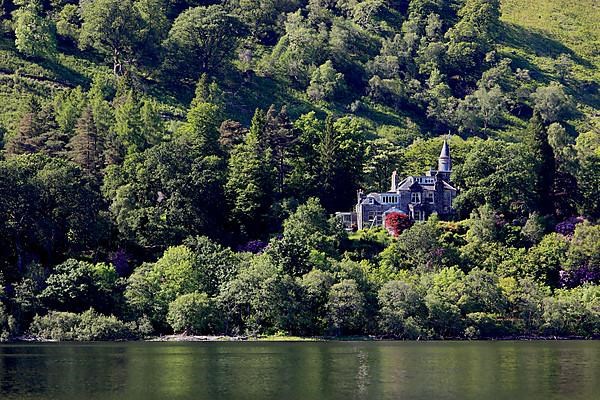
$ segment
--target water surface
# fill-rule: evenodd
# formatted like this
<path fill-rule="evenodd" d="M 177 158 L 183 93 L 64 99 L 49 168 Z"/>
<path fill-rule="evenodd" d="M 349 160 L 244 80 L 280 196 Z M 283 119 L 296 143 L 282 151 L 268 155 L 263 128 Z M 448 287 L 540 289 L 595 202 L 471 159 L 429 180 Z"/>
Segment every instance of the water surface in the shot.
<path fill-rule="evenodd" d="M 306 342 L 302 343 L 232 342 L 228 343 L 130 343 L 82 344 L 0 345 L 0 399 L 131 400 L 177 399 L 194 400 L 238 399 L 317 400 L 384 399 L 537 400 L 567 399 L 600 400 L 600 342 Z"/>

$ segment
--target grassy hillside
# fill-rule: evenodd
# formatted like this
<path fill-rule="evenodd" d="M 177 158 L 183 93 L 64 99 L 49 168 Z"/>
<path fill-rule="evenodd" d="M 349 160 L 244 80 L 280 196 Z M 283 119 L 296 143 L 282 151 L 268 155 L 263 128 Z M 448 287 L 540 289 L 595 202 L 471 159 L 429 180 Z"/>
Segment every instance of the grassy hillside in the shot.
<path fill-rule="evenodd" d="M 571 75 L 562 82 L 569 88 L 571 93 L 580 103 L 582 109 L 596 127 L 600 126 L 598 111 L 600 104 L 600 3 L 595 0 L 502 0 L 502 19 L 505 24 L 503 35 L 504 49 L 527 68 L 538 73 L 536 79 L 544 81 L 559 80 L 556 69 L 557 59 L 564 53 L 572 59 Z"/>
<path fill-rule="evenodd" d="M 600 4 L 595 0 L 502 0 L 502 30 L 500 51 L 514 60 L 513 66 L 529 69 L 534 79 L 544 83 L 559 80 L 556 69 L 557 59 L 563 54 L 568 55 L 572 61 L 570 77 L 561 81 L 577 100 L 581 111 L 588 116 L 583 130 L 589 129 L 589 124 L 600 126 L 600 118 L 597 110 L 600 106 Z M 110 69 L 98 59 L 94 59 L 88 54 L 67 49 L 67 54 L 60 52 L 54 61 L 45 61 L 26 59 L 16 50 L 11 37 L 0 36 L 0 127 L 13 132 L 24 99 L 31 94 L 48 100 L 59 90 L 80 85 L 85 87 L 89 85 L 94 74 L 101 73 L 110 75 Z M 305 112 L 314 111 L 321 115 L 327 112 L 348 112 L 347 104 L 337 104 L 329 102 L 312 102 L 303 91 L 292 89 L 285 84 L 269 78 L 258 77 L 248 84 L 237 82 L 230 83 L 228 111 L 230 117 L 248 123 L 255 107 L 267 108 L 271 104 L 287 104 L 290 114 L 295 117 Z M 409 110 L 403 116 L 383 105 L 374 105 L 367 101 L 362 104 L 355 113 L 378 126 L 416 127 L 421 123 Z M 192 93 L 170 93 L 150 83 L 146 87 L 166 110 L 165 114 L 183 115 Z"/>
<path fill-rule="evenodd" d="M 544 67 L 544 60 L 548 61 L 548 56 L 555 56 L 565 52 L 573 56 L 576 61 L 576 70 L 579 76 L 598 81 L 600 77 L 600 3 L 595 0 L 502 0 L 502 20 L 509 24 L 528 31 L 521 39 L 521 44 L 528 50 L 528 54 L 537 65 Z"/>

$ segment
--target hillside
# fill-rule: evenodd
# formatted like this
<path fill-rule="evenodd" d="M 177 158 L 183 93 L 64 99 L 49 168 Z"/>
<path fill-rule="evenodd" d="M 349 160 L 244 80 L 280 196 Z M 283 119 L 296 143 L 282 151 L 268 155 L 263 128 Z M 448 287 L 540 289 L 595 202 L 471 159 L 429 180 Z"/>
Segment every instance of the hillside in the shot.
<path fill-rule="evenodd" d="M 578 101 L 583 112 L 597 125 L 599 98 L 600 64 L 600 6 L 593 0 L 561 0 L 549 2 L 541 0 L 503 0 L 501 36 L 499 49 L 515 61 L 513 65 L 534 70 L 534 78 L 540 82 L 561 81 L 556 72 L 556 59 L 563 54 L 567 54 L 572 62 L 572 81 L 561 80 Z M 14 37 L 3 35 L 0 39 L 0 100 L 3 106 L 0 116 L 0 126 L 12 132 L 19 117 L 19 107 L 28 96 L 35 95 L 47 100 L 58 91 L 78 86 L 89 87 L 92 78 L 96 73 L 110 74 L 110 68 L 102 64 L 98 56 L 68 47 L 59 46 L 60 51 L 53 61 L 44 61 L 27 58 L 18 52 L 14 45 Z M 268 108 L 270 104 L 286 104 L 294 116 L 313 110 L 321 113 L 330 112 L 347 112 L 347 104 L 337 104 L 333 102 L 312 102 L 303 92 L 275 79 L 259 78 L 247 87 L 231 86 L 235 93 L 235 101 L 230 104 L 230 115 L 248 123 L 255 107 Z M 406 126 L 415 122 L 419 125 L 422 121 L 410 112 L 403 112 L 378 105 L 367 104 L 355 113 L 378 125 Z M 190 99 L 190 92 L 174 92 L 162 89 L 149 80 L 146 90 L 162 104 L 168 113 L 181 118 Z M 267 54 L 262 47 L 261 54 Z"/>
<path fill-rule="evenodd" d="M 570 0 L 547 1 L 539 0 L 502 0 L 502 20 L 507 24 L 503 34 L 503 44 L 511 54 L 519 59 L 522 65 L 539 72 L 539 79 L 544 81 L 561 80 L 556 71 L 556 60 L 563 54 L 569 55 L 572 74 L 564 83 L 570 88 L 571 93 L 581 102 L 597 129 L 600 125 L 598 109 L 600 104 L 600 4 L 593 0 L 574 1 Z"/>
<path fill-rule="evenodd" d="M 600 331 L 600 241 L 599 10 L 597 1 L 397 0 L 3 0 L 0 9 L 0 341 L 26 333 L 53 340 L 129 339 L 167 333 L 322 336 L 371 335 L 396 338 L 494 338 L 526 335 L 596 337 Z"/>

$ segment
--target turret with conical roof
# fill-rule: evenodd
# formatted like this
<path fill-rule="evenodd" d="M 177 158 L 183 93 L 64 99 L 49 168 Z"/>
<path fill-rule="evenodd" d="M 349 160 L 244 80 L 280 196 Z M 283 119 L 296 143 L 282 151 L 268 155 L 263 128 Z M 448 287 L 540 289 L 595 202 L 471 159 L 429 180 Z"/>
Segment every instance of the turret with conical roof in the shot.
<path fill-rule="evenodd" d="M 446 172 L 450 173 L 452 170 L 452 162 L 450 154 L 450 150 L 447 139 L 446 141 L 445 139 L 443 145 L 441 152 L 438 163 L 438 171 L 442 172 Z"/>

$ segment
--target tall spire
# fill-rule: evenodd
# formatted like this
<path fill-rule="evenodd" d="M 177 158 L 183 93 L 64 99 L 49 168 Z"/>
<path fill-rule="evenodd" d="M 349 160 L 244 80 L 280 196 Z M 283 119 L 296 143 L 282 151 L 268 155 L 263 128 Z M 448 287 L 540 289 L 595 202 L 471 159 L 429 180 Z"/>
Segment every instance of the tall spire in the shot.
<path fill-rule="evenodd" d="M 438 165 L 438 171 L 445 172 L 451 172 L 452 170 L 452 162 L 450 154 L 450 150 L 447 139 L 445 139 L 444 142 L 440 155 Z"/>

